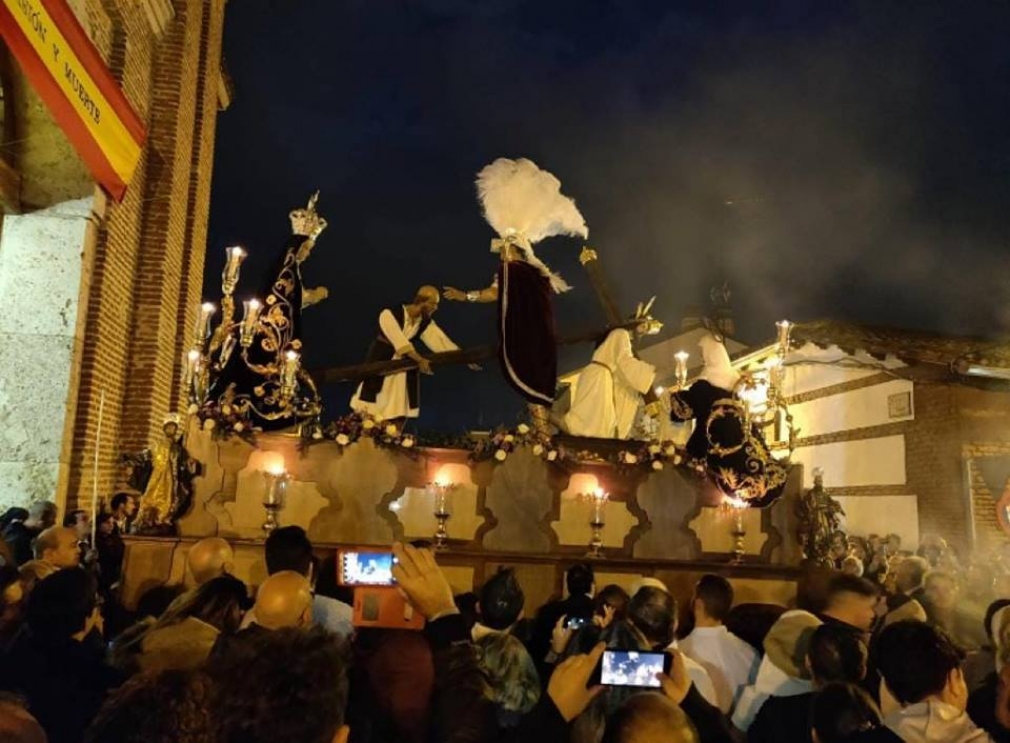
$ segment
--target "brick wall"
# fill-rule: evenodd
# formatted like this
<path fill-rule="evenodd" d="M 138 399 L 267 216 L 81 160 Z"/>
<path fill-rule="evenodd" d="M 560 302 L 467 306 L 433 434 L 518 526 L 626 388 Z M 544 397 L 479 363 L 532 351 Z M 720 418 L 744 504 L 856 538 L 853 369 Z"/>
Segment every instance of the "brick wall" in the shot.
<path fill-rule="evenodd" d="M 105 392 L 105 409 L 99 465 L 98 493 L 108 495 L 114 487 L 120 453 L 143 449 L 159 431 L 163 416 L 178 409 L 177 377 L 186 328 L 190 328 L 202 281 L 214 139 L 224 0 L 174 0 L 175 15 L 160 38 L 156 37 L 140 4 L 131 0 L 88 0 L 89 14 L 110 19 L 101 51 L 130 101 L 147 125 L 148 139 L 137 173 L 122 204 L 109 203 L 88 268 L 87 310 L 72 451 L 68 503 L 89 506 L 100 395 Z"/>

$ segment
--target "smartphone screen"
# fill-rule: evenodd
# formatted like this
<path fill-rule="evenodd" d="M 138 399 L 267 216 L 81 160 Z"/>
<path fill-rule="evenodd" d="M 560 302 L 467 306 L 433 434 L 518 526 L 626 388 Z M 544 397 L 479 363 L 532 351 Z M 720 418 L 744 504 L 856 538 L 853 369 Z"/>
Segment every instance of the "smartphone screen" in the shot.
<path fill-rule="evenodd" d="M 668 673 L 672 659 L 668 654 L 660 652 L 648 652 L 607 650 L 602 654 L 600 670 L 600 683 L 604 685 L 659 688 L 661 684 L 656 676 L 660 673 Z"/>
<path fill-rule="evenodd" d="M 584 626 L 587 620 L 583 617 L 570 617 L 566 619 L 565 626 L 566 628 L 576 630 Z"/>
<path fill-rule="evenodd" d="M 342 585 L 391 586 L 395 583 L 391 572 L 395 559 L 391 553 L 385 552 L 348 551 L 341 553 L 340 577 Z"/>

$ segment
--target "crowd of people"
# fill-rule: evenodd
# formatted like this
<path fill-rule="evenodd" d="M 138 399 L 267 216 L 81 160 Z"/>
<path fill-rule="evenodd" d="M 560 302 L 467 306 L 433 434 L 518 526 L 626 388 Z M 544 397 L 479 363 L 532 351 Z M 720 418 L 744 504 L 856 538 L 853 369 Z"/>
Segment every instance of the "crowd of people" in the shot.
<path fill-rule="evenodd" d="M 592 565 L 577 563 L 566 571 L 564 597 L 530 608 L 515 570 L 503 566 L 472 592 L 456 594 L 425 544 L 393 544 L 395 588 L 426 621 L 423 632 L 354 627 L 351 589 L 338 584 L 335 559 L 319 560 L 304 530 L 294 525 L 273 530 L 263 548 L 268 577 L 254 589 L 235 576 L 233 547 L 221 538 L 202 539 L 187 550 L 187 583 L 153 587 L 130 613 L 118 602 L 123 538 L 135 506 L 127 495 L 92 528 L 86 512 L 69 512 L 58 527 L 55 506 L 44 502 L 3 515 L 0 559 L 0 741 L 66 743 L 138 742 L 253 743 L 290 740 L 300 743 L 527 743 L 567 741 L 574 743 L 766 743 L 981 742 L 1010 740 L 1010 599 L 995 599 L 995 583 L 983 591 L 971 567 L 955 567 L 945 545 L 924 539 L 922 554 L 906 554 L 894 538 L 846 539 L 832 556 L 835 568 L 808 566 L 798 583 L 796 605 L 736 604 L 731 582 L 716 574 L 701 575 L 689 595 L 678 596 L 654 576 L 640 579 L 626 590 L 618 585 L 597 586 Z M 605 651 L 620 651 L 613 668 L 635 661 L 622 677 L 643 685 L 599 684 Z M 668 660 L 640 673 L 649 652 Z M 970 607 L 987 602 L 977 618 Z"/>

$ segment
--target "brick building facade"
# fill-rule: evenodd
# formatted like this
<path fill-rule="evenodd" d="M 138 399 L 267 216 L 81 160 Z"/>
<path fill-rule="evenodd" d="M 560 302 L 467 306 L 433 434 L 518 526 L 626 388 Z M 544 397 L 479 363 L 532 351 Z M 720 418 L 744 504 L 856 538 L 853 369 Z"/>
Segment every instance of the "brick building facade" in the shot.
<path fill-rule="evenodd" d="M 179 366 L 200 299 L 206 242 L 216 120 L 230 98 L 221 58 L 225 0 L 70 0 L 69 4 L 147 128 L 148 137 L 138 169 L 122 203 L 112 203 L 99 189 L 12 60 L 6 59 L 4 160 L 17 185 L 4 189 L 0 260 L 0 289 L 7 303 L 6 321 L 0 321 L 0 341 L 25 351 L 20 360 L 0 363 L 0 507 L 46 496 L 69 506 L 90 504 L 101 399 L 105 394 L 96 492 L 107 496 L 113 488 L 120 454 L 145 448 L 158 433 L 165 415 L 180 408 Z"/>
<path fill-rule="evenodd" d="M 961 549 L 989 551 L 1003 547 L 1010 529 L 1006 511 L 1010 458 L 1010 364 L 1004 347 L 975 340 L 888 329 L 871 328 L 821 321 L 795 327 L 794 350 L 788 359 L 785 390 L 800 433 L 792 460 L 805 465 L 805 480 L 809 486 L 815 466 L 823 469 L 826 489 L 846 507 L 853 534 L 897 532 L 913 548 L 921 535 L 939 534 Z M 736 363 L 743 369 L 759 368 L 774 352 L 774 346 L 750 352 Z"/>

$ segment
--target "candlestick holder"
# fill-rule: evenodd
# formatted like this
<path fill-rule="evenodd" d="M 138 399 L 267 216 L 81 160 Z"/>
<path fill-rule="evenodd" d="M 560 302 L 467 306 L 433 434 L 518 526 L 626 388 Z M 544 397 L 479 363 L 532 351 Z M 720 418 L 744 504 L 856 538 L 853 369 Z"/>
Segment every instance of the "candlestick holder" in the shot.
<path fill-rule="evenodd" d="M 262 309 L 262 305 L 257 299 L 253 298 L 244 302 L 244 313 L 241 325 L 240 334 L 240 343 L 243 348 L 249 348 L 253 342 L 257 328 L 259 317 Z"/>
<path fill-rule="evenodd" d="M 682 389 L 686 386 L 687 378 L 687 362 L 689 358 L 689 354 L 684 351 L 678 351 L 674 356 L 676 364 L 675 368 L 676 382 L 678 390 Z"/>
<path fill-rule="evenodd" d="M 731 564 L 743 564 L 745 556 L 745 539 L 747 532 L 743 514 L 749 506 L 743 498 L 727 498 L 723 501 L 725 506 L 730 510 L 732 518 L 731 534 L 733 538 L 733 546 Z"/>
<path fill-rule="evenodd" d="M 289 350 L 284 354 L 281 372 L 281 386 L 280 390 L 282 400 L 290 401 L 294 395 L 297 381 L 297 376 L 300 366 L 300 356 L 296 351 Z"/>
<path fill-rule="evenodd" d="M 266 483 L 266 489 L 263 504 L 266 514 L 266 519 L 261 528 L 267 536 L 279 526 L 276 514 L 283 508 L 287 489 L 290 481 L 290 475 L 284 470 L 278 471 L 264 471 L 263 475 Z"/>
<path fill-rule="evenodd" d="M 609 498 L 609 494 L 597 487 L 589 496 L 591 507 L 591 514 L 590 525 L 592 532 L 589 549 L 585 556 L 595 559 L 604 558 L 602 531 L 605 525 L 605 505 Z"/>
<path fill-rule="evenodd" d="M 240 267 L 247 255 L 245 250 L 237 246 L 226 248 L 226 262 L 222 274 L 222 281 L 221 288 L 224 295 L 230 297 L 233 293 L 237 285 L 240 273 Z"/>
<path fill-rule="evenodd" d="M 194 347 L 201 352 L 204 348 L 210 333 L 210 320 L 217 310 L 217 306 L 209 302 L 205 302 L 200 305 L 197 317 L 194 333 Z"/>
<path fill-rule="evenodd" d="M 427 489 L 433 495 L 434 505 L 434 515 L 437 522 L 437 526 L 434 536 L 434 550 L 439 551 L 444 551 L 448 549 L 448 535 L 446 525 L 451 516 L 448 494 L 456 487 L 452 482 L 437 481 L 428 484 Z"/>

